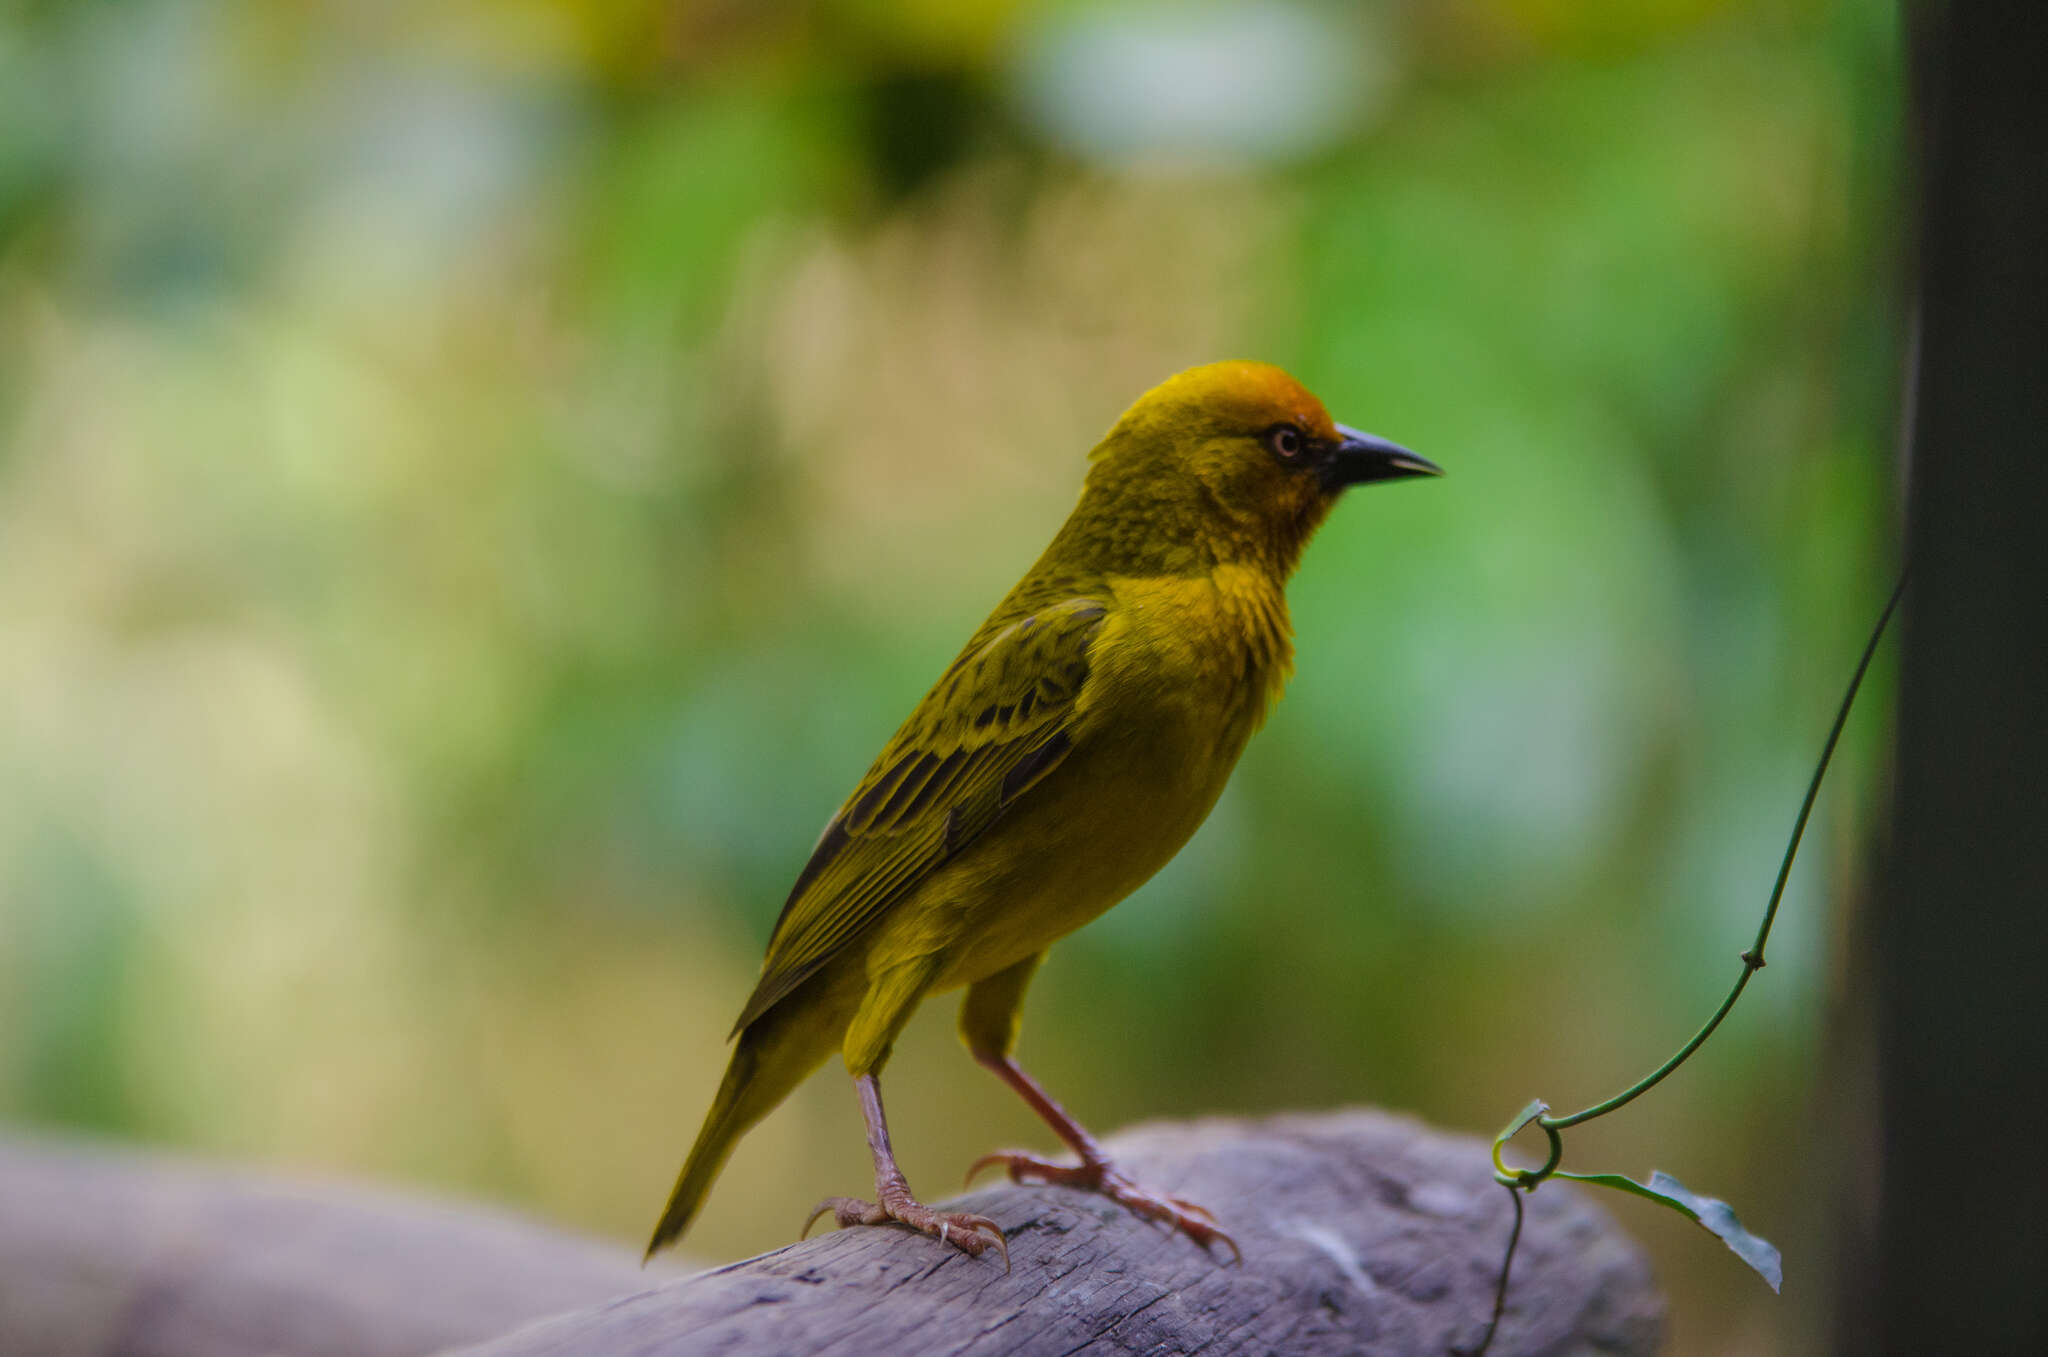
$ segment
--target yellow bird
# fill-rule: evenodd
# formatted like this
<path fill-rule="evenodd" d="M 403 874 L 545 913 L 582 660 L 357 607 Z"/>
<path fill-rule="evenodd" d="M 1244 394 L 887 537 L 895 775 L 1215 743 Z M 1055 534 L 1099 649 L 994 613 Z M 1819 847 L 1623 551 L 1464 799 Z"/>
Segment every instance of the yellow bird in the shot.
<path fill-rule="evenodd" d="M 1228 1239 L 1202 1207 L 1143 1188 L 1109 1162 L 1100 1146 L 1012 1058 L 1022 997 L 1049 944 L 1107 910 L 1162 868 L 1201 824 L 1292 668 L 1291 628 L 1283 591 L 1305 545 L 1343 489 L 1354 484 L 1441 473 L 1434 464 L 1394 443 L 1335 424 L 1317 398 L 1275 366 L 1226 361 L 1182 372 L 1139 398 L 1095 448 L 1077 506 L 1044 553 L 969 640 L 826 826 L 776 922 L 759 981 L 736 1022 L 731 1062 L 647 1248 L 650 1256 L 684 1232 L 736 1141 L 837 1048 L 856 1083 L 875 1169 L 876 1201 L 829 1197 L 810 1217 L 831 1212 L 841 1226 L 899 1222 L 975 1255 L 1004 1238 L 989 1218 L 934 1210 L 915 1199 L 893 1157 L 877 1079 L 898 1034 L 923 998 L 965 986 L 958 1030 L 972 1056 L 1016 1090 L 1081 1161 L 1070 1166 L 1007 1150 L 981 1159 L 1026 1179 L 1093 1189 L 1208 1246 Z"/>

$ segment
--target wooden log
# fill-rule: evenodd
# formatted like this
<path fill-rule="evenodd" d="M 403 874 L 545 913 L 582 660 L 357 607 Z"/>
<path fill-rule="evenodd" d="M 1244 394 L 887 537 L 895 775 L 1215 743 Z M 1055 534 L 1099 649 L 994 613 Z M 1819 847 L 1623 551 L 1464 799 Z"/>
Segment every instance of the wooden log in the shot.
<path fill-rule="evenodd" d="M 948 1205 L 989 1215 L 1005 1228 L 1011 1269 L 993 1251 L 972 1259 L 936 1241 L 891 1227 L 843 1230 L 529 1327 L 465 1351 L 467 1357 L 565 1357 L 569 1354 L 1031 1354 L 1444 1354 L 1474 1345 L 1486 1327 L 1512 1211 L 1505 1191 L 1493 1182 L 1483 1141 L 1432 1132 L 1415 1121 L 1357 1109 L 1330 1114 L 1144 1126 L 1111 1140 L 1112 1153 L 1144 1183 L 1208 1205 L 1243 1248 L 1243 1264 L 1234 1264 L 1088 1193 L 1042 1186 L 1002 1186 L 957 1197 Z M 1506 1312 L 1493 1354 L 1649 1354 L 1659 1343 L 1662 1309 L 1642 1253 L 1580 1191 L 1556 1182 L 1532 1195 Z"/>
<path fill-rule="evenodd" d="M 583 1353 L 885 1353 L 902 1346 L 921 1354 L 1318 1353 L 1441 1354 L 1473 1343 L 1485 1327 L 1510 1216 L 1505 1193 L 1490 1180 L 1484 1143 L 1372 1111 L 1152 1125 L 1112 1139 L 1113 1152 L 1148 1183 L 1208 1204 L 1243 1245 L 1245 1262 L 1231 1264 L 1090 1194 L 1040 1186 L 986 1188 L 954 1202 L 1003 1223 L 1013 1268 L 895 1229 L 844 1230 L 665 1285 L 628 1250 L 546 1228 L 497 1211 L 99 1148 L 0 1140 L 0 1352 L 76 1357 L 222 1357 L 416 1354 L 470 1342 L 472 1357 Z M 1574 1188 L 1558 1183 L 1535 1193 L 1495 1354 L 1651 1353 L 1662 1313 L 1641 1252 Z"/>
<path fill-rule="evenodd" d="M 28 1140 L 0 1140 L 0 1354 L 62 1357 L 406 1357 L 499 1334 L 526 1320 L 645 1288 L 661 1277 L 641 1270 L 637 1253 L 485 1208 L 399 1195 L 350 1183 L 292 1178 L 104 1147 Z"/>

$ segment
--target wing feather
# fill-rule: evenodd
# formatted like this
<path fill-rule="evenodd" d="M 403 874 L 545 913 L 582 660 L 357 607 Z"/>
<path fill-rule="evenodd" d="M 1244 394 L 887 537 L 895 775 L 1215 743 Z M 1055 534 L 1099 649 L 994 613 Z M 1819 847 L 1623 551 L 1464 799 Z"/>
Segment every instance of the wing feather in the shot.
<path fill-rule="evenodd" d="M 1051 773 L 1072 749 L 1071 724 L 1089 673 L 1088 652 L 1107 610 L 1093 598 L 1069 598 L 1008 622 L 993 619 L 975 637 L 901 728 L 830 822 L 791 891 L 773 933 L 760 980 L 733 1031 L 743 1030 L 855 940 L 930 873 L 993 826 L 1005 809 Z"/>

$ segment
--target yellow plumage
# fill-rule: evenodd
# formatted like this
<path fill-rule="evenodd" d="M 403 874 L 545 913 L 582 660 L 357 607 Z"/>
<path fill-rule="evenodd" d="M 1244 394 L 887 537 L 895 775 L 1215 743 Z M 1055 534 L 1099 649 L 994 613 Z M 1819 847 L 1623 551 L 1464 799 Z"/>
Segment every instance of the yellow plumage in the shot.
<path fill-rule="evenodd" d="M 830 821 L 777 921 L 759 983 L 737 1020 L 733 1060 L 649 1246 L 650 1254 L 682 1233 L 736 1140 L 836 1049 L 860 1084 L 876 1154 L 878 1205 L 837 1198 L 827 1204 L 843 1223 L 900 1220 L 979 1254 L 991 1222 L 932 1212 L 912 1199 L 889 1154 L 876 1077 L 904 1023 L 925 996 L 968 986 L 960 1027 L 970 1050 L 1032 1102 L 1083 1160 L 1080 1170 L 998 1155 L 1013 1173 L 1093 1186 L 1204 1241 L 1223 1237 L 1196 1207 L 1146 1193 L 1101 1160 L 1097 1147 L 1010 1059 L 1023 990 L 1048 945 L 1121 900 L 1165 864 L 1202 822 L 1289 673 L 1293 656 L 1283 587 L 1309 537 L 1345 485 L 1436 471 L 1404 448 L 1334 425 L 1318 401 L 1276 367 L 1222 362 L 1182 373 L 1140 398 L 1096 448 L 1078 506 L 1042 556 L 969 640 Z"/>

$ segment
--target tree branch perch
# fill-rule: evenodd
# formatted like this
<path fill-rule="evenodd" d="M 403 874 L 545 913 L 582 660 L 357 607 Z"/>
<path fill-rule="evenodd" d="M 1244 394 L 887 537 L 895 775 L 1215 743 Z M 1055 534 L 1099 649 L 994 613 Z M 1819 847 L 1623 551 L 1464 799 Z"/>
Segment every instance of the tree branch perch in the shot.
<path fill-rule="evenodd" d="M 1209 1205 L 1244 1249 L 1244 1265 L 1231 1265 L 1091 1194 L 1037 1185 L 978 1189 L 952 1204 L 995 1217 L 1009 1237 L 1012 1272 L 993 1253 L 976 1260 L 905 1230 L 842 1230 L 677 1281 L 638 1271 L 630 1253 L 486 1213 L 283 1183 L 217 1171 L 0 1143 L 0 1350 L 205 1357 L 260 1353 L 419 1353 L 466 1341 L 465 1357 L 670 1353 L 993 1354 L 1442 1354 L 1476 1343 L 1489 1315 L 1512 1208 L 1492 1177 L 1485 1143 L 1370 1110 L 1144 1126 L 1111 1139 L 1109 1150 L 1147 1184 Z M 1559 1183 L 1534 1193 L 1495 1354 L 1648 1354 L 1656 1349 L 1663 1310 L 1642 1254 L 1583 1193 Z M 132 1209 L 166 1175 L 183 1180 L 188 1220 L 234 1221 L 231 1249 L 180 1254 Z M 40 1330 L 24 1329 L 23 1278 L 67 1302 L 40 1306 Z"/>
<path fill-rule="evenodd" d="M 1003 1186 L 958 1197 L 950 1206 L 991 1216 L 1004 1226 L 1014 1267 L 1007 1276 L 993 1254 L 974 1259 L 904 1231 L 871 1228 L 837 1232 L 600 1307 L 553 1319 L 468 1351 L 465 1357 L 517 1357 L 585 1353 L 1065 1354 L 1176 1353 L 1233 1354 L 1439 1354 L 1476 1342 L 1489 1315 L 1512 1207 L 1492 1178 L 1484 1142 L 1430 1132 L 1417 1123 L 1366 1110 L 1320 1115 L 1148 1125 L 1114 1138 L 1110 1151 L 1148 1185 L 1207 1204 L 1244 1249 L 1245 1264 L 1234 1267 L 1088 1193 L 1040 1186 Z M 1649 1353 L 1656 1347 L 1662 1310 L 1641 1253 L 1579 1192 L 1546 1190 L 1534 1196 L 1496 1354 Z"/>

